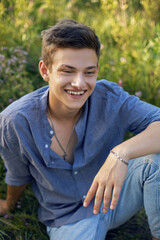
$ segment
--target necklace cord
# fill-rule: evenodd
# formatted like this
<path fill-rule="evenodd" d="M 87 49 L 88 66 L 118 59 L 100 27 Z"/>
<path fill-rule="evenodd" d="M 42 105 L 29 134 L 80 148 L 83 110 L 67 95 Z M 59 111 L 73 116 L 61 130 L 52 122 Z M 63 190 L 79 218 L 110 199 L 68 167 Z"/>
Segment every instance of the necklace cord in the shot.
<path fill-rule="evenodd" d="M 49 119 L 51 123 L 51 126 L 54 132 L 55 137 L 59 146 L 64 153 L 62 157 L 63 157 L 64 160 L 66 160 L 67 155 L 67 151 L 71 140 L 74 132 L 75 126 L 75 124 L 74 124 L 70 137 L 66 146 L 66 148 L 63 147 L 59 139 L 58 140 L 58 136 L 56 134 L 52 118 L 51 119 L 51 115 L 50 110 L 48 105 L 48 113 Z"/>

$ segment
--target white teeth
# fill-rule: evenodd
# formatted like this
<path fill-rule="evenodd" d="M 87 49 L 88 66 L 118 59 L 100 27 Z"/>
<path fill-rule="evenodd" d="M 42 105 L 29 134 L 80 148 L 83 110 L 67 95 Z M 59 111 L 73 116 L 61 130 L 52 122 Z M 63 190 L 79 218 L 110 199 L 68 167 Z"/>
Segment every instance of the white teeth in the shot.
<path fill-rule="evenodd" d="M 84 94 L 84 91 L 74 92 L 76 91 L 71 91 L 67 90 L 68 93 L 72 95 L 80 95 Z"/>

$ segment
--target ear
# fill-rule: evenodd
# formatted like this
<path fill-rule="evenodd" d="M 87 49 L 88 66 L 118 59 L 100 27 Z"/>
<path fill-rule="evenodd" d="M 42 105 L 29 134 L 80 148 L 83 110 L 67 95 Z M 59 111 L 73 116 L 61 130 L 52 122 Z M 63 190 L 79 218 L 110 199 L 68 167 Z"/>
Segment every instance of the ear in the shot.
<path fill-rule="evenodd" d="M 39 63 L 39 71 L 41 75 L 44 80 L 45 81 L 49 82 L 49 78 L 48 74 L 49 70 L 48 69 L 42 59 Z"/>

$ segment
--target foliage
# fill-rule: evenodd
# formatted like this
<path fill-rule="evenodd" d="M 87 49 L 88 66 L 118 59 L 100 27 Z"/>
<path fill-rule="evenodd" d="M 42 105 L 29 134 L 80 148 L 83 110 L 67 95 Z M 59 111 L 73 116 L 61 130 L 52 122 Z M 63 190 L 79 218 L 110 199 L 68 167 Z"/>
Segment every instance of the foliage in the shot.
<path fill-rule="evenodd" d="M 26 60 L 27 52 L 25 51 L 20 47 L 13 48 L 1 47 L 0 56 L 1 65 L 0 66 L 0 96 L 3 96 L 3 99 L 0 103 L 0 109 L 4 109 L 7 105 L 11 103 L 28 92 L 33 90 L 32 83 L 27 75 L 28 75 L 25 69 Z"/>
<path fill-rule="evenodd" d="M 11 47 L 22 46 L 28 53 L 28 62 L 26 65 L 26 70 L 32 83 L 33 88 L 36 89 L 44 84 L 42 81 L 38 72 L 38 62 L 40 58 L 41 39 L 40 34 L 42 30 L 54 24 L 58 19 L 65 18 L 72 18 L 93 27 L 98 35 L 102 44 L 102 48 L 100 62 L 100 71 L 99 78 L 103 78 L 120 83 L 128 91 L 133 95 L 137 92 L 141 92 L 141 98 L 156 105 L 160 106 L 160 80 L 159 82 L 160 70 L 159 66 L 160 60 L 160 50 L 159 43 L 160 37 L 159 12 L 158 10 L 160 5 L 159 0 L 150 1 L 150 0 L 137 1 L 117 0 L 80 0 L 82 1 L 74 0 L 26 0 L 2 0 L 0 4 L 0 30 L 1 36 L 0 41 L 0 45 L 4 47 Z M 28 91 L 31 91 L 29 86 Z"/>
<path fill-rule="evenodd" d="M 40 87 L 44 84 L 38 72 L 38 63 L 41 56 L 41 31 L 56 23 L 59 19 L 66 18 L 71 18 L 88 25 L 94 28 L 102 44 L 101 51 L 99 79 L 104 78 L 116 82 L 126 90 L 144 100 L 154 104 L 160 107 L 160 67 L 160 26 L 159 22 L 160 18 L 159 12 L 160 8 L 160 0 L 75 0 L 1 0 L 0 3 L 0 111 L 4 109 L 7 105 L 28 92 Z M 47 239 L 44 227 L 38 223 L 36 215 L 37 207 L 37 203 L 31 193 L 29 188 L 22 200 L 23 210 L 16 210 L 15 214 L 9 219 L 4 219 L 0 218 L 0 239 L 13 239 L 19 240 L 24 239 Z M 143 229 L 141 215 L 146 219 L 143 212 L 137 217 L 138 221 L 132 218 L 131 225 L 127 225 L 132 231 L 128 232 L 123 227 L 110 233 L 107 239 L 117 239 L 117 233 L 120 239 L 131 239 L 132 234 L 134 239 L 151 239 L 147 229 L 147 237 L 143 232 L 141 235 L 133 232 L 131 227 L 137 224 Z M 0 174 L 1 178 L 0 193 L 3 198 L 5 195 L 5 184 L 2 180 L 4 173 L 2 162 L 0 162 Z M 148 229 L 146 222 L 143 227 Z M 27 203 L 32 201 L 32 206 Z M 119 233 L 124 231 L 126 234 Z"/>
<path fill-rule="evenodd" d="M 142 0 L 141 3 L 143 6 L 148 16 L 154 21 L 158 23 L 159 21 L 160 23 L 160 0 Z"/>

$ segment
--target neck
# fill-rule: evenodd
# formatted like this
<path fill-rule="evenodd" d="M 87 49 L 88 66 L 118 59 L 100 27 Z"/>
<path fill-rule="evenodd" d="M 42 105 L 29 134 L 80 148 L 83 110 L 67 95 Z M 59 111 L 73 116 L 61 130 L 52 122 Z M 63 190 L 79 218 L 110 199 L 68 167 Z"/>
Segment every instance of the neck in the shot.
<path fill-rule="evenodd" d="M 61 121 L 65 120 L 64 121 L 68 120 L 69 121 L 75 121 L 76 118 L 77 120 L 80 115 L 82 111 L 82 108 L 78 109 L 71 109 L 63 107 L 55 107 L 53 103 L 52 105 L 52 100 L 51 102 L 49 98 L 48 99 L 48 109 L 50 112 L 51 117 L 55 119 L 56 120 Z"/>

